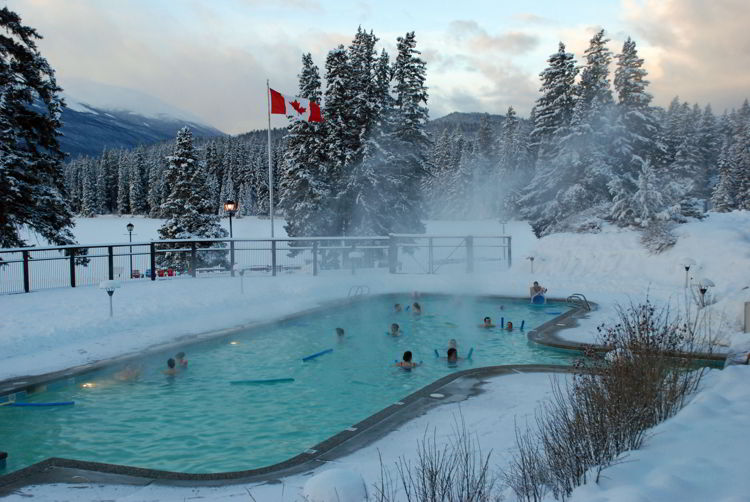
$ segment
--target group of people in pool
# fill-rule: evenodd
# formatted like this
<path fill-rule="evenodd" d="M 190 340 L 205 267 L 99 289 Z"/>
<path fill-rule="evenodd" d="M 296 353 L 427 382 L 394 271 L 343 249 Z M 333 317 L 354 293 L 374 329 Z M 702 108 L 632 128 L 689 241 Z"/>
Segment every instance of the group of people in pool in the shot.
<path fill-rule="evenodd" d="M 167 368 L 162 373 L 168 376 L 176 376 L 179 372 L 179 371 L 187 369 L 188 365 L 188 361 L 185 357 L 185 352 L 178 352 L 174 358 L 169 358 L 167 361 Z"/>
<path fill-rule="evenodd" d="M 449 365 L 454 365 L 458 363 L 459 359 L 463 359 L 458 356 L 458 345 L 456 339 L 451 339 L 449 342 L 449 346 L 446 352 L 445 359 Z M 394 366 L 400 367 L 406 369 L 412 369 L 424 363 L 421 362 L 418 363 L 413 361 L 413 355 L 411 351 L 405 351 L 401 361 L 396 362 Z"/>

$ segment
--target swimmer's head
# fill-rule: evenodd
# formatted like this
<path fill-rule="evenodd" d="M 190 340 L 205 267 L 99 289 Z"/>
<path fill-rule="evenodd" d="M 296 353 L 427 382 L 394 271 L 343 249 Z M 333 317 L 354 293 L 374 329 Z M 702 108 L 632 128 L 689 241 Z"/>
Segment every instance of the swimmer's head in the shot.
<path fill-rule="evenodd" d="M 448 361 L 452 362 L 456 361 L 458 357 L 456 348 L 452 347 L 448 349 L 447 353 L 447 357 Z"/>
<path fill-rule="evenodd" d="M 486 318 L 485 316 L 483 320 L 485 324 L 491 324 L 491 319 L 488 315 Z"/>
<path fill-rule="evenodd" d="M 513 323 L 510 321 L 508 321 L 507 324 L 507 330 L 513 330 Z"/>
<path fill-rule="evenodd" d="M 413 304 L 413 308 L 416 310 L 421 310 L 421 307 L 419 303 L 418 302 L 414 302 Z"/>
<path fill-rule="evenodd" d="M 343 328 L 339 327 L 338 326 L 335 330 L 337 335 L 340 336 L 344 336 L 345 333 Z"/>
<path fill-rule="evenodd" d="M 533 284 L 535 286 L 539 286 L 539 285 L 538 281 L 534 281 Z"/>
<path fill-rule="evenodd" d="M 394 309 L 396 312 L 400 312 L 402 311 L 402 307 L 401 304 L 397 303 L 394 305 Z"/>
<path fill-rule="evenodd" d="M 171 358 L 169 358 L 167 362 L 167 364 L 170 369 L 174 369 L 176 364 L 175 359 Z"/>
<path fill-rule="evenodd" d="M 403 355 L 403 361 L 406 362 L 411 362 L 412 358 L 412 352 L 410 351 L 405 351 Z"/>
<path fill-rule="evenodd" d="M 392 323 L 391 326 L 391 332 L 398 332 L 400 328 L 398 324 L 396 323 Z"/>
<path fill-rule="evenodd" d="M 458 347 L 457 346 L 457 341 L 455 339 L 451 339 L 450 341 L 449 339 L 449 347 L 454 348 Z"/>

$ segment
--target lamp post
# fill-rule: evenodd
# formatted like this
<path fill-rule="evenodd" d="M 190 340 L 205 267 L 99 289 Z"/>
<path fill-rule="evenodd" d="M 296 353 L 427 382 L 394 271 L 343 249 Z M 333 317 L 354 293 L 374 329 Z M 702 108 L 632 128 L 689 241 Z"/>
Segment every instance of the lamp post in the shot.
<path fill-rule="evenodd" d="M 228 213 L 229 217 L 230 238 L 233 238 L 232 219 L 233 214 L 237 211 L 237 203 L 231 200 L 227 200 L 224 204 L 224 211 Z"/>
<path fill-rule="evenodd" d="M 129 233 L 129 241 L 131 244 L 129 247 L 130 275 L 130 279 L 134 278 L 133 277 L 133 266 L 132 243 L 132 234 L 134 227 L 135 226 L 131 223 L 126 224 L 126 228 Z"/>
<path fill-rule="evenodd" d="M 529 256 L 527 258 L 530 262 L 531 268 L 531 272 L 533 275 L 534 271 L 534 261 L 535 257 L 533 256 Z"/>
<path fill-rule="evenodd" d="M 689 284 L 689 272 L 690 268 L 696 265 L 696 263 L 693 259 L 689 258 L 682 258 L 680 262 L 685 271 L 685 283 L 684 288 L 687 289 Z"/>
<path fill-rule="evenodd" d="M 698 282 L 698 290 L 701 296 L 700 307 L 706 307 L 705 295 L 710 287 L 714 287 L 715 286 L 714 282 L 707 278 L 701 278 Z"/>

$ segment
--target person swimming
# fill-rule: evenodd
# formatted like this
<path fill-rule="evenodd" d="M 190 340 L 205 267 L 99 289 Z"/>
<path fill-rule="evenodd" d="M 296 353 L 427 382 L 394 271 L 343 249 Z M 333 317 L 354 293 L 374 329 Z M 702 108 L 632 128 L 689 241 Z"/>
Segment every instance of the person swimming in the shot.
<path fill-rule="evenodd" d="M 447 360 L 448 364 L 456 364 L 458 361 L 458 353 L 456 348 L 452 347 L 447 350 Z"/>
<path fill-rule="evenodd" d="M 487 328 L 492 328 L 497 326 L 493 324 L 491 319 L 489 316 L 485 316 L 483 320 L 483 324 L 480 325 L 480 327 Z"/>
<path fill-rule="evenodd" d="M 338 337 L 343 337 L 345 334 L 344 328 L 338 327 L 334 329 Z"/>
<path fill-rule="evenodd" d="M 403 335 L 400 329 L 400 326 L 396 323 L 392 323 L 390 327 L 390 331 L 388 334 L 395 337 Z"/>
<path fill-rule="evenodd" d="M 188 365 L 188 361 L 185 357 L 185 352 L 179 352 L 175 355 L 176 365 L 181 369 L 186 369 Z"/>
<path fill-rule="evenodd" d="M 418 302 L 414 302 L 412 305 L 412 312 L 416 315 L 418 315 L 422 313 L 422 309 L 420 304 Z"/>
<path fill-rule="evenodd" d="M 412 351 L 406 351 L 403 355 L 402 361 L 396 363 L 395 366 L 401 367 L 407 369 L 416 368 L 420 363 L 416 363 L 412 361 Z"/>
<path fill-rule="evenodd" d="M 168 368 L 167 369 L 162 371 L 162 373 L 168 376 L 173 376 L 177 375 L 178 371 L 176 367 L 176 363 L 175 359 L 171 358 L 167 359 L 167 364 Z"/>
<path fill-rule="evenodd" d="M 396 303 L 394 306 L 394 312 L 402 312 L 403 309 L 401 304 L 400 303 Z"/>

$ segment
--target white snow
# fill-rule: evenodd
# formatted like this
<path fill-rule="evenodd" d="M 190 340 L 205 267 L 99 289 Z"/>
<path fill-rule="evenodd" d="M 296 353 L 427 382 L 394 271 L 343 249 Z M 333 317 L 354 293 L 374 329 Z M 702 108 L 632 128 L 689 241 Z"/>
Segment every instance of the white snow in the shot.
<path fill-rule="evenodd" d="M 390 275 L 384 272 L 361 272 L 355 276 L 343 275 L 259 277 L 245 280 L 245 295 L 240 295 L 238 279 L 224 278 L 124 282 L 114 296 L 115 319 L 109 320 L 107 293 L 91 287 L 51 290 L 0 297 L 0 378 L 40 373 L 136 351 L 181 337 L 272 318 L 346 296 L 350 285 L 367 284 L 373 294 L 394 291 L 419 291 L 525 296 L 531 280 L 539 280 L 555 297 L 580 292 L 601 306 L 580 327 L 563 331 L 563 337 L 590 342 L 599 323 L 612 319 L 615 304 L 641 300 L 647 292 L 656 303 L 672 302 L 675 308 L 685 305 L 683 258 L 695 260 L 690 276 L 711 280 L 716 286 L 709 289 L 716 303 L 708 307 L 720 330 L 721 343 L 736 349 L 750 349 L 750 335 L 742 332 L 742 303 L 750 300 L 750 211 L 718 214 L 677 227 L 678 244 L 661 255 L 651 255 L 638 243 L 639 233 L 607 226 L 601 234 L 558 234 L 536 240 L 525 223 L 508 223 L 508 232 L 513 236 L 513 268 L 467 275 Z M 630 501 L 639 500 L 750 500 L 744 484 L 750 440 L 746 430 L 750 419 L 750 368 L 745 366 L 710 372 L 703 391 L 677 416 L 658 426 L 642 450 L 628 454 L 626 462 L 606 470 L 604 481 L 577 489 L 572 500 Z M 496 464 L 502 465 L 513 442 L 513 420 L 528 416 L 549 390 L 548 375 L 514 375 L 494 379 L 486 386 L 487 392 L 461 403 L 461 412 L 470 429 L 481 437 L 483 447 L 496 451 Z M 34 495 L 40 500 L 139 500 L 143 499 L 180 500 L 195 496 L 216 500 L 231 499 L 251 493 L 257 501 L 300 500 L 308 475 L 283 479 L 283 484 L 258 486 L 235 485 L 218 488 L 180 488 L 83 485 L 76 489 L 53 485 L 26 488 L 8 500 Z M 342 468 L 361 474 L 369 488 L 379 474 L 378 449 L 389 464 L 405 453 L 413 458 L 416 441 L 428 426 L 437 428 L 440 439 L 447 440 L 458 407 L 446 404 L 410 422 L 369 447 L 321 469 Z M 76 233 L 80 243 L 127 242 L 126 224 L 131 220 L 136 226 L 134 242 L 154 239 L 160 222 L 141 218 L 98 217 L 79 221 Z M 473 222 L 428 222 L 428 232 L 446 235 L 500 234 L 500 224 L 493 221 Z M 269 221 L 245 217 L 234 222 L 235 237 L 268 237 Z M 533 275 L 530 270 L 529 256 L 535 256 Z"/>

